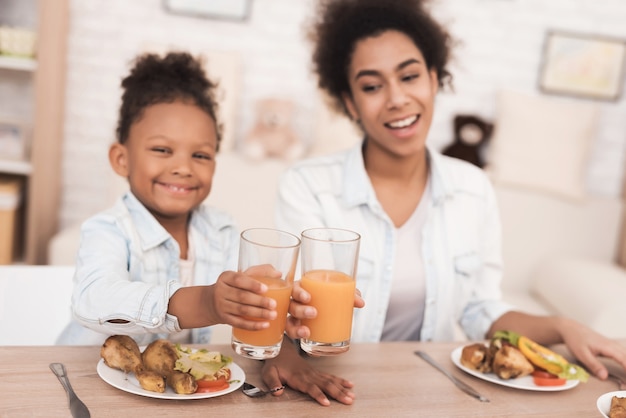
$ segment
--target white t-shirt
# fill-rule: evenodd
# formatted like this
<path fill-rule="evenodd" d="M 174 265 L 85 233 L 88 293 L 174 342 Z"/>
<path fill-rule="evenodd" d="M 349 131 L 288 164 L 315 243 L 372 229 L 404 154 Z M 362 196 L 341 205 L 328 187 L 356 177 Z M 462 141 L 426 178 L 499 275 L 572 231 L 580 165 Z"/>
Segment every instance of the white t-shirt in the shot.
<path fill-rule="evenodd" d="M 425 272 L 421 250 L 422 246 L 422 231 L 426 221 L 431 199 L 430 182 L 429 180 L 420 201 L 412 215 L 403 225 L 396 229 L 396 252 L 394 261 L 390 297 L 381 338 L 382 341 L 416 341 L 420 339 L 420 333 L 423 321 L 426 289 Z"/>
<path fill-rule="evenodd" d="M 194 283 L 194 268 L 195 260 L 193 255 L 194 253 L 192 234 L 189 234 L 188 241 L 189 247 L 187 253 L 189 258 L 179 260 L 179 268 L 180 274 L 179 278 L 181 283 L 184 287 L 192 286 Z M 170 333 L 170 340 L 175 343 L 187 343 L 191 342 L 191 329 L 185 329 L 177 333 Z"/>

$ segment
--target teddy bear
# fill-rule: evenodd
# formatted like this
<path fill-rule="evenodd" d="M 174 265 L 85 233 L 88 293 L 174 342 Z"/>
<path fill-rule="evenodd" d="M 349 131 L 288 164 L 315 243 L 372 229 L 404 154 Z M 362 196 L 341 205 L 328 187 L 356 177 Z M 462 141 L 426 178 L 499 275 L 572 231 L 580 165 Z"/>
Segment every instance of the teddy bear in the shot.
<path fill-rule="evenodd" d="M 485 168 L 486 162 L 484 156 L 486 146 L 493 132 L 494 125 L 478 117 L 470 115 L 457 115 L 454 119 L 454 142 L 444 149 L 442 153 L 446 155 L 467 161 L 481 168 Z"/>
<path fill-rule="evenodd" d="M 302 156 L 304 152 L 304 146 L 291 128 L 291 120 L 294 109 L 294 104 L 291 100 L 275 98 L 260 99 L 256 104 L 256 123 L 243 140 L 243 154 L 252 159 L 259 160 L 268 157 L 290 160 L 294 160 Z"/>

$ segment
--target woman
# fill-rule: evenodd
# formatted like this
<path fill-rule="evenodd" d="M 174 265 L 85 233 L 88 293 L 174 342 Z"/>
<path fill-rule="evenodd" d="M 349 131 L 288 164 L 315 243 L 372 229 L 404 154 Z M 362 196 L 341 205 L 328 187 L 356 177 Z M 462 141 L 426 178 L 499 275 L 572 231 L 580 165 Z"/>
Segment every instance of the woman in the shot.
<path fill-rule="evenodd" d="M 499 215 L 492 186 L 481 170 L 465 162 L 443 156 L 425 145 L 432 120 L 436 93 L 451 80 L 446 68 L 451 40 L 446 31 L 431 18 L 420 0 L 338 0 L 323 3 L 313 33 L 315 41 L 314 62 L 320 85 L 348 116 L 359 124 L 364 135 L 363 143 L 347 152 L 302 162 L 290 169 L 281 180 L 276 219 L 279 228 L 296 232 L 315 226 L 341 227 L 358 231 L 362 236 L 357 282 L 366 305 L 355 314 L 352 341 L 411 340 L 433 341 L 452 340 L 461 332 L 474 341 L 490 338 L 496 330 L 513 330 L 546 345 L 565 343 L 578 360 L 599 378 L 606 379 L 607 371 L 596 356 L 611 357 L 626 368 L 626 348 L 567 318 L 534 316 L 516 311 L 499 299 L 502 268 Z M 300 289 L 295 294 L 302 305 L 293 305 L 291 312 L 295 319 L 315 315 L 314 309 L 305 305 L 310 295 Z M 308 336 L 308 329 L 294 321 L 291 335 Z M 363 301 L 358 297 L 355 306 L 363 306 Z"/>

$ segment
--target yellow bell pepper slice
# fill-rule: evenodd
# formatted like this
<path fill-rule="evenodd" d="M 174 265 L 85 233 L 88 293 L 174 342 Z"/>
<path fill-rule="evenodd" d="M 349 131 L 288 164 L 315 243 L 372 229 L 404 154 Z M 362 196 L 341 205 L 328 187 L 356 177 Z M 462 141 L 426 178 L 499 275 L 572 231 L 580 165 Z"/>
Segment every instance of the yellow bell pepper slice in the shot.
<path fill-rule="evenodd" d="M 529 361 L 536 366 L 545 370 L 555 375 L 558 375 L 568 366 L 569 362 L 564 357 L 541 345 L 531 340 L 524 336 L 520 336 L 518 340 L 518 347 L 520 350 Z"/>

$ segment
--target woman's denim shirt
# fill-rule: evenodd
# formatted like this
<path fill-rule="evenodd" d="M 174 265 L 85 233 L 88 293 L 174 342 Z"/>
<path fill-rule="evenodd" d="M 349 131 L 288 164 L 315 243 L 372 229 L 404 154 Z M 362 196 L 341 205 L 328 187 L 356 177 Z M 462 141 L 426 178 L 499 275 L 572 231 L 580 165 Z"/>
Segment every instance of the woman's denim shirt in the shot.
<path fill-rule="evenodd" d="M 429 214 L 422 232 L 422 256 L 424 261 L 426 285 L 426 302 L 420 339 L 424 341 L 448 341 L 467 337 L 474 340 L 484 339 L 493 321 L 512 308 L 500 300 L 502 268 L 500 220 L 493 187 L 483 172 L 471 164 L 428 150 L 428 155 L 432 196 Z M 276 214 L 276 227 L 299 234 L 303 229 L 324 226 L 351 229 L 361 234 L 361 243 L 357 273 L 357 287 L 361 292 L 366 304 L 364 308 L 354 310 L 352 342 L 376 342 L 380 340 L 390 296 L 394 260 L 396 228 L 380 204 L 365 169 L 360 144 L 350 150 L 329 156 L 319 157 L 300 162 L 284 173 L 281 179 Z"/>
<path fill-rule="evenodd" d="M 176 241 L 129 191 L 112 208 L 89 219 L 82 225 L 80 246 L 78 251 L 72 301 L 74 320 L 64 331 L 56 343 L 63 344 L 100 344 L 108 335 L 119 334 L 132 335 L 139 344 L 146 344 L 157 338 L 166 338 L 169 333 L 180 331 L 178 319 L 167 312 L 170 297 L 182 286 L 179 280 L 179 268 L 180 250 Z M 224 270 L 235 270 L 239 240 L 238 232 L 231 217 L 213 208 L 201 206 L 192 213 L 189 225 L 189 234 L 194 243 L 194 285 L 212 285 Z M 191 330 L 193 343 L 208 343 L 210 338 L 210 327 Z M 129 322 L 123 323 L 113 323 L 108 321 L 121 319 Z"/>

